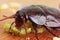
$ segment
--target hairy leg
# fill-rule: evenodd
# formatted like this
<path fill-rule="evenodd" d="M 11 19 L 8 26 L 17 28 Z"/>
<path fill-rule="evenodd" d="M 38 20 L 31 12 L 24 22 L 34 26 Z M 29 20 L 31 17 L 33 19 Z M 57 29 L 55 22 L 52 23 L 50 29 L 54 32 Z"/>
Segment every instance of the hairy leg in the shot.
<path fill-rule="evenodd" d="M 45 27 L 47 31 L 53 35 L 53 36 L 58 37 L 57 35 L 53 33 L 50 29 L 43 25 L 44 27 L 44 29 Z"/>
<path fill-rule="evenodd" d="M 12 26 L 15 22 L 12 22 L 10 26 L 9 30 L 9 32 Z"/>
<path fill-rule="evenodd" d="M 37 28 L 36 30 L 37 26 L 35 23 L 32 23 L 33 28 L 35 31 L 35 36 L 37 40 L 39 40 L 38 37 L 37 33 L 38 35 L 37 30 Z"/>

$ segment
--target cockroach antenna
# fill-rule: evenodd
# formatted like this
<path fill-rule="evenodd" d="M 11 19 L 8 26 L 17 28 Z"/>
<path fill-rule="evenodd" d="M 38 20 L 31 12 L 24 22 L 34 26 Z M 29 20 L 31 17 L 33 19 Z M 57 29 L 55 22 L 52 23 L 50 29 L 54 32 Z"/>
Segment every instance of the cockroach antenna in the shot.
<path fill-rule="evenodd" d="M 2 16 L 6 17 L 0 20 L 1 21 L 3 21 L 7 19 L 15 18 L 16 16 L 16 14 L 15 14 L 13 15 L 12 15 L 8 17 L 4 15 Z"/>

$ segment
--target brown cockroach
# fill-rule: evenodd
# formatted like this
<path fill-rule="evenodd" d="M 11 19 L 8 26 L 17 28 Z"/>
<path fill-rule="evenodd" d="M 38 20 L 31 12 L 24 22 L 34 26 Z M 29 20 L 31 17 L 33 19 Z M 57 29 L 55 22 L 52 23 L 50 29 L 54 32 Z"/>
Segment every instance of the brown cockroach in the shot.
<path fill-rule="evenodd" d="M 37 25 L 38 25 L 42 26 L 46 28 L 48 32 L 49 32 L 54 36 L 55 36 L 59 37 L 53 33 L 49 28 L 48 30 L 48 26 L 50 29 L 51 27 L 56 28 L 58 27 L 59 29 L 60 25 L 60 9 L 58 9 L 51 7 L 40 5 L 31 5 L 26 7 L 25 7 L 20 10 L 17 11 L 16 14 L 13 15 L 9 17 L 3 18 L 5 19 L 0 20 L 1 21 L 11 18 L 15 18 L 15 22 L 14 22 L 10 25 L 13 26 L 11 25 L 15 23 L 17 28 L 18 27 L 19 27 L 23 25 L 27 22 L 27 20 L 31 21 L 33 27 L 35 31 L 35 33 L 37 40 L 39 40 L 37 36 L 37 29 L 36 31 Z"/>

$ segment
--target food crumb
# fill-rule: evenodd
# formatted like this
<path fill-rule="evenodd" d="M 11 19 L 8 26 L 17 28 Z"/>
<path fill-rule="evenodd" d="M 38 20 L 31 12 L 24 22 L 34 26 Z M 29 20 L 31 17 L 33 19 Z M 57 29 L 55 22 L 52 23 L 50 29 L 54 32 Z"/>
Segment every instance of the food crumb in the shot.
<path fill-rule="evenodd" d="M 30 37 L 27 37 L 26 40 L 30 40 Z"/>
<path fill-rule="evenodd" d="M 53 40 L 60 40 L 60 38 L 56 37 L 53 37 Z"/>

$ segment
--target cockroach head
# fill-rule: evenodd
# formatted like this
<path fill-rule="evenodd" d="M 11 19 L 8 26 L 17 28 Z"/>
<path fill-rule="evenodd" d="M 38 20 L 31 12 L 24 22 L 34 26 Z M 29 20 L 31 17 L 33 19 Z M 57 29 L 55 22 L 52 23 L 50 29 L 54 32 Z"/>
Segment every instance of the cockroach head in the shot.
<path fill-rule="evenodd" d="M 21 17 L 22 16 L 24 16 L 24 13 L 20 10 L 19 10 L 15 13 Z"/>

